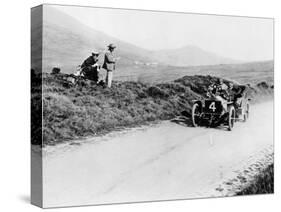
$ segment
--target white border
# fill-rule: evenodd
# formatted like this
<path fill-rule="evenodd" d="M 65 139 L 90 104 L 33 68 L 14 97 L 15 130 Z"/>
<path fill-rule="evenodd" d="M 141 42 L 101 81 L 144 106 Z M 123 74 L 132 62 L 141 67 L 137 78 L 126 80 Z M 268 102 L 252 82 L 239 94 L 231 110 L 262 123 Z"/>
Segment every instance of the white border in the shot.
<path fill-rule="evenodd" d="M 280 50 L 281 46 L 279 41 L 280 35 L 280 20 L 281 16 L 278 1 L 268 0 L 233 0 L 229 1 L 223 0 L 214 0 L 210 1 L 198 0 L 194 1 L 182 0 L 163 1 L 151 0 L 142 0 L 140 1 L 132 0 L 53 0 L 45 1 L 33 0 L 26 1 L 16 0 L 2 1 L 0 17 L 1 26 L 1 68 L 0 83 L 1 101 L 0 108 L 1 114 L 0 118 L 1 122 L 1 145 L 0 164 L 1 169 L 0 188 L 1 211 L 34 211 L 39 209 L 28 204 L 29 192 L 30 162 L 29 153 L 30 149 L 29 142 L 29 122 L 30 118 L 29 100 L 30 96 L 29 92 L 30 46 L 30 8 L 42 3 L 49 3 L 109 7 L 155 10 L 232 15 L 263 17 L 275 17 L 275 23 L 275 98 L 275 125 L 277 130 L 275 130 L 275 194 L 243 197 L 195 200 L 118 205 L 56 209 L 51 211 L 62 211 L 66 210 L 87 211 L 97 210 L 102 211 L 164 211 L 256 211 L 275 211 L 281 196 L 280 193 L 280 155 L 280 126 L 280 91 Z"/>

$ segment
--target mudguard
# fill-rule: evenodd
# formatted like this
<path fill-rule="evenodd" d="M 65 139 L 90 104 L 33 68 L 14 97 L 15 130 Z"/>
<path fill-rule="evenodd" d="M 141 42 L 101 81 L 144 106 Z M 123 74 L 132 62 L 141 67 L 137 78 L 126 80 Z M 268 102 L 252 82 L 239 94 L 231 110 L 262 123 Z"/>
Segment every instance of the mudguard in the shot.
<path fill-rule="evenodd" d="M 202 102 L 203 101 L 197 100 L 192 100 L 193 106 L 196 102 L 198 104 L 201 109 L 202 109 L 202 105 L 203 107 Z"/>

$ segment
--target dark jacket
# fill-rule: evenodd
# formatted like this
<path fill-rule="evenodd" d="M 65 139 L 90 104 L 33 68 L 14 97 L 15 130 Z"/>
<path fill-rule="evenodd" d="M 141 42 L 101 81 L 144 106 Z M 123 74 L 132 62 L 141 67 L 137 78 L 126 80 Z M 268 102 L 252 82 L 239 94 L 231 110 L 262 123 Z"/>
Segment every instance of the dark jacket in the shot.
<path fill-rule="evenodd" d="M 98 59 L 95 60 L 93 57 L 94 56 L 90 56 L 82 63 L 81 68 L 83 68 L 91 66 L 97 63 L 98 61 Z"/>
<path fill-rule="evenodd" d="M 246 95 L 247 91 L 246 86 L 242 85 L 236 85 L 238 86 L 234 86 L 231 90 L 230 92 L 233 96 L 233 98 L 236 102 L 237 99 L 243 97 L 241 96 Z"/>
<path fill-rule="evenodd" d="M 223 84 L 220 84 L 214 83 L 215 84 L 211 84 L 208 89 L 208 92 L 212 93 L 214 95 L 218 95 L 224 98 L 224 99 L 228 99 L 229 94 L 228 93 L 227 89 L 227 85 Z"/>
<path fill-rule="evenodd" d="M 108 51 L 105 53 L 104 62 L 102 68 L 106 69 L 107 71 L 111 71 L 115 70 L 115 59 L 112 53 L 113 52 Z"/>
<path fill-rule="evenodd" d="M 91 80 L 92 80 L 97 82 L 99 78 L 98 70 L 99 68 L 97 63 L 98 61 L 98 59 L 95 59 L 91 56 L 90 56 L 82 63 L 81 68 L 82 68 L 82 72 L 85 78 Z M 96 64 L 96 66 L 92 66 L 94 65 Z"/>

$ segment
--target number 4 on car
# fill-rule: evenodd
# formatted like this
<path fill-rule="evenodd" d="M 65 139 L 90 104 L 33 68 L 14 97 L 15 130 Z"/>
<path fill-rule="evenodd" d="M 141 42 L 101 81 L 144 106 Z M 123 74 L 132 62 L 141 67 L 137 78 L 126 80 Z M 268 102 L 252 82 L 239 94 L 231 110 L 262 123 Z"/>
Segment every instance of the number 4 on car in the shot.
<path fill-rule="evenodd" d="M 192 115 L 192 125 L 195 127 L 201 126 L 214 127 L 226 127 L 230 131 L 232 130 L 236 121 L 241 121 L 245 122 L 249 117 L 249 110 L 250 108 L 249 103 L 250 99 L 248 99 L 245 94 L 244 96 L 241 96 L 241 100 L 239 103 L 232 101 L 225 101 L 226 109 L 224 109 L 222 102 L 214 97 L 209 97 L 202 101 L 198 100 L 193 100 Z"/>

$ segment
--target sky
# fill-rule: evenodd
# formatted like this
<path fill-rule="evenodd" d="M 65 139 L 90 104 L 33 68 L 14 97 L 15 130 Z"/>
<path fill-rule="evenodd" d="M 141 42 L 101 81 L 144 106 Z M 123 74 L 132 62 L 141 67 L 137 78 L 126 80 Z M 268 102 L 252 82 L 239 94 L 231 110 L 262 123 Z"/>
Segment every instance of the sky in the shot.
<path fill-rule="evenodd" d="M 85 25 L 119 39 L 149 50 L 172 49 L 180 48 L 189 45 L 196 46 L 224 57 L 239 60 L 250 61 L 269 60 L 273 59 L 274 25 L 274 20 L 269 18 L 256 18 L 225 16 L 179 13 L 132 10 L 110 9 L 86 7 L 68 6 L 55 6 L 55 8 L 73 17 Z"/>

